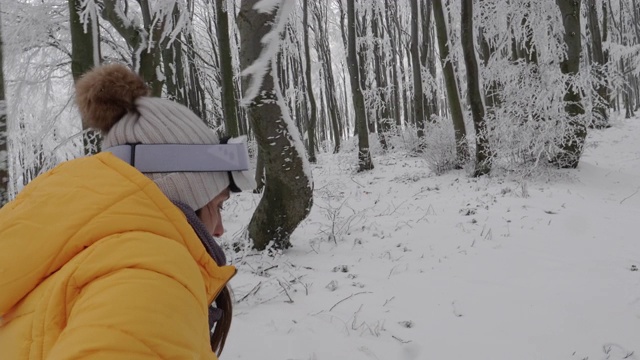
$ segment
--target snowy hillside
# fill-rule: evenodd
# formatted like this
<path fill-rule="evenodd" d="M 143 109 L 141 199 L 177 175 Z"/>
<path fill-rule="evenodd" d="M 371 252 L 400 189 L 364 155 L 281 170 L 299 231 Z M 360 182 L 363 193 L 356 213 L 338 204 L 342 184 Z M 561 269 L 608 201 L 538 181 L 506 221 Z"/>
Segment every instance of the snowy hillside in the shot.
<path fill-rule="evenodd" d="M 355 154 L 321 155 L 314 168 L 315 204 L 311 215 L 293 235 L 293 248 L 271 257 L 249 251 L 227 252 L 239 271 L 231 283 L 236 300 L 234 323 L 222 359 L 300 360 L 349 359 L 470 359 L 479 360 L 640 359 L 640 236 L 637 231 L 640 220 L 640 120 L 613 121 L 613 129 L 591 132 L 579 169 L 560 172 L 553 179 L 521 182 L 499 178 L 473 180 L 460 170 L 437 177 L 430 173 L 424 160 L 395 154 L 374 158 L 376 170 L 360 175 L 342 161 L 352 162 Z M 243 193 L 226 205 L 225 223 L 228 233 L 222 240 L 228 247 L 247 222 L 259 197 Z"/>

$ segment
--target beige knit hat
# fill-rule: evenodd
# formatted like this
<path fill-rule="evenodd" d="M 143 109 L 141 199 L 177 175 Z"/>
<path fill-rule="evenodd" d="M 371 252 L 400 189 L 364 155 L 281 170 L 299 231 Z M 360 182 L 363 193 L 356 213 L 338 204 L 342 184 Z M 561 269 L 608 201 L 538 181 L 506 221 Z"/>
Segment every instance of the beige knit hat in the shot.
<path fill-rule="evenodd" d="M 103 149 L 125 144 L 205 144 L 210 145 L 219 144 L 218 136 L 202 120 L 186 107 L 178 103 L 165 99 L 149 97 L 147 88 L 143 80 L 125 66 L 118 64 L 111 64 L 98 67 L 85 74 L 76 84 L 77 93 L 76 98 L 83 120 L 90 126 L 102 130 L 104 137 L 102 145 Z M 195 210 L 203 207 L 230 185 L 230 177 L 228 172 L 173 172 L 169 173 L 144 173 L 154 181 L 169 199 L 186 203 Z M 240 178 L 245 190 L 255 184 L 249 172 L 233 172 L 234 179 Z"/>

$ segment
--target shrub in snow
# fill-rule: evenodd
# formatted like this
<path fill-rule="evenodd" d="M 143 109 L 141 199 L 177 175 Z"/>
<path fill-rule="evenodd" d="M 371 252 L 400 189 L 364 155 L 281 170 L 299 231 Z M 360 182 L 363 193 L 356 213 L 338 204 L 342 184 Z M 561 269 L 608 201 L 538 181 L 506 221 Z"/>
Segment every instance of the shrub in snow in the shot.
<path fill-rule="evenodd" d="M 436 175 L 440 175 L 447 171 L 455 168 L 457 164 L 457 160 L 454 131 L 450 120 L 438 117 L 434 117 L 434 121 L 426 125 L 422 148 L 422 155 L 426 161 L 429 167 Z"/>

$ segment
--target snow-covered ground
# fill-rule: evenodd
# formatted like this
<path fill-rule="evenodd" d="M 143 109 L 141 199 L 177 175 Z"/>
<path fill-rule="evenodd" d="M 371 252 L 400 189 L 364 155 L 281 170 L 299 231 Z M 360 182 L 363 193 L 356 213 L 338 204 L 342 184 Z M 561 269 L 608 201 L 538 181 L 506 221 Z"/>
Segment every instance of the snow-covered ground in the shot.
<path fill-rule="evenodd" d="M 640 120 L 616 121 L 611 129 L 590 132 L 586 152 L 577 170 L 560 171 L 550 180 L 513 181 L 502 178 L 470 179 L 464 171 L 454 171 L 438 177 L 431 174 L 424 160 L 398 154 L 375 157 L 375 171 L 362 174 L 353 172 L 353 154 L 322 155 L 313 169 L 315 184 L 315 202 L 311 215 L 292 236 L 293 248 L 272 257 L 248 251 L 228 255 L 240 271 L 232 281 L 236 302 L 232 331 L 221 359 L 301 360 L 348 359 L 472 359 L 477 360 L 640 359 L 640 143 Z M 248 222 L 259 197 L 245 193 L 229 201 L 224 218 L 228 232 L 221 242 L 229 244 Z"/>

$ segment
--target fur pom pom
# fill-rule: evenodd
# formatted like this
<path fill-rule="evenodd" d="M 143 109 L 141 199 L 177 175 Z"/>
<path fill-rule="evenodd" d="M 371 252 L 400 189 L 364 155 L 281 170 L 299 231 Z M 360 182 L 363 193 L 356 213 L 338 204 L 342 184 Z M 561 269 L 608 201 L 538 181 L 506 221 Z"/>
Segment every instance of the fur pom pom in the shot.
<path fill-rule="evenodd" d="M 140 97 L 149 95 L 149 90 L 142 78 L 125 66 L 120 64 L 110 64 L 94 68 L 79 79 L 76 84 L 76 101 L 84 123 L 90 127 L 98 129 L 105 133 L 129 111 L 135 111 L 135 100 Z"/>

